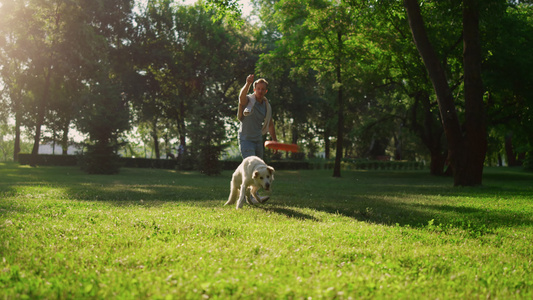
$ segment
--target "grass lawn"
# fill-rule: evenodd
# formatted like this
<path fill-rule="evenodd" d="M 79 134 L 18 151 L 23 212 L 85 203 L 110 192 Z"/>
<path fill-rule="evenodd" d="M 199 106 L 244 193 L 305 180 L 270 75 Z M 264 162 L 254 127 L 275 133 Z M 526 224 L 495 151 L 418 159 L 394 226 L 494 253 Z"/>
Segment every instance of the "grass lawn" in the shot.
<path fill-rule="evenodd" d="M 332 178 L 332 171 L 276 171 L 271 200 L 262 206 L 246 206 L 241 210 L 223 206 L 228 197 L 231 171 L 216 177 L 208 177 L 194 172 L 142 169 L 122 169 L 120 174 L 107 176 L 87 175 L 73 167 L 29 167 L 0 162 L 0 299 L 40 298 L 171 299 L 481 299 L 533 299 L 533 174 L 513 169 L 486 169 L 482 188 L 453 188 L 451 178 L 429 176 L 427 171 L 342 171 L 343 178 Z"/>

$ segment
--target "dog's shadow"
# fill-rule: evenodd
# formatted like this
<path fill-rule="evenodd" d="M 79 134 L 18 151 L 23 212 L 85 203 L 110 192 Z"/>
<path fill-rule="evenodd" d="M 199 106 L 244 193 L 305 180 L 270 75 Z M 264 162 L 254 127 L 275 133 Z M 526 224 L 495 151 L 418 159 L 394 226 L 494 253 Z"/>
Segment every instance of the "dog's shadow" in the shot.
<path fill-rule="evenodd" d="M 320 221 L 319 219 L 313 216 L 299 212 L 295 210 L 289 208 L 283 207 L 278 207 L 273 206 L 269 207 L 256 207 L 266 212 L 276 213 L 277 214 L 284 215 L 288 218 L 295 219 L 303 220 Z"/>

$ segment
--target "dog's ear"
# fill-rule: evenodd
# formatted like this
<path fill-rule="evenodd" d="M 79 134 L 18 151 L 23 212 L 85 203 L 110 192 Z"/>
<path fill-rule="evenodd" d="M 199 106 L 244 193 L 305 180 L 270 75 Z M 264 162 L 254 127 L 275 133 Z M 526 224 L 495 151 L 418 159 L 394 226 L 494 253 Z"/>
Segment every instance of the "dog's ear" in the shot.
<path fill-rule="evenodd" d="M 260 175 L 258 171 L 254 171 L 253 176 L 254 179 L 258 177 L 260 176 L 258 175 Z"/>
<path fill-rule="evenodd" d="M 270 174 L 273 174 L 275 171 L 273 167 L 269 166 L 267 168 Z"/>

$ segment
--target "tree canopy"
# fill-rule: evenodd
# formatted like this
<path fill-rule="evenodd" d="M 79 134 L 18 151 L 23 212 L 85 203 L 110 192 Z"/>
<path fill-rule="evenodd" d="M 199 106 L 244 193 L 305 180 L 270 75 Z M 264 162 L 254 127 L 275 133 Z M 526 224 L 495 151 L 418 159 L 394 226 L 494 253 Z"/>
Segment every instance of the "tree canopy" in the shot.
<path fill-rule="evenodd" d="M 147 144 L 156 158 L 175 154 L 178 147 L 184 163 L 195 164 L 207 174 L 215 174 L 221 154 L 236 144 L 236 121 L 237 94 L 248 73 L 257 73 L 269 80 L 274 120 L 282 141 L 300 144 L 309 158 L 321 155 L 334 160 L 333 176 L 341 176 L 342 161 L 346 159 L 374 159 L 388 157 L 398 160 L 427 160 L 433 175 L 453 173 L 455 185 L 480 185 L 483 165 L 500 163 L 533 165 L 532 70 L 533 5 L 531 1 L 479 0 L 436 1 L 432 0 L 378 1 L 342 0 L 254 0 L 255 22 L 243 20 L 238 1 L 206 0 L 193 5 L 183 5 L 180 1 L 156 0 L 137 2 L 129 0 L 95 1 L 9 0 L 0 5 L 0 68 L 2 95 L 0 106 L 1 140 L 12 140 L 11 151 L 15 160 L 26 132 L 33 142 L 32 153 L 36 156 L 40 143 L 59 143 L 65 151 L 71 141 L 69 134 L 73 129 L 85 135 L 87 170 L 92 173 L 116 172 L 119 168 L 112 162 L 117 153 L 139 155 L 131 138 L 133 130 Z"/>

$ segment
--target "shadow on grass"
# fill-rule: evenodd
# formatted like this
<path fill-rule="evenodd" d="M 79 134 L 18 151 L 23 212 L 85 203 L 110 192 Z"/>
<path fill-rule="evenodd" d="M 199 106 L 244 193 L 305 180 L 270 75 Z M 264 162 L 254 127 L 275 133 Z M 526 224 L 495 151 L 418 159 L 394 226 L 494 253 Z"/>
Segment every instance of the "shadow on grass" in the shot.
<path fill-rule="evenodd" d="M 297 215 L 292 211 L 300 211 L 297 207 L 310 209 L 324 213 L 344 216 L 358 221 L 393 226 L 425 227 L 432 224 L 485 233 L 493 232 L 497 228 L 503 227 L 524 226 L 529 227 L 533 226 L 533 213 L 531 203 L 533 199 L 533 189 L 530 183 L 533 174 L 527 173 L 512 174 L 503 173 L 489 174 L 486 186 L 474 187 L 453 187 L 451 178 L 430 176 L 422 172 L 345 172 L 344 179 L 335 179 L 323 177 L 318 181 L 308 177 L 299 179 L 288 184 L 291 191 L 290 195 L 283 195 L 286 206 L 292 208 L 288 211 L 276 207 L 280 214 L 301 219 L 318 219 L 311 215 Z M 307 195 L 294 200 L 291 195 Z M 507 176 L 513 178 L 508 180 L 499 180 Z"/>
<path fill-rule="evenodd" d="M 318 222 L 322 220 L 308 214 L 303 213 L 295 209 L 288 207 L 271 206 L 269 207 L 259 207 L 258 205 L 258 208 L 266 212 L 270 212 L 286 216 L 286 217 L 291 219 L 306 220 L 314 221 Z"/>
<path fill-rule="evenodd" d="M 280 171 L 276 173 L 275 190 L 271 202 L 257 207 L 263 211 L 279 214 L 291 219 L 321 222 L 321 213 L 344 216 L 359 221 L 394 226 L 425 227 L 432 220 L 437 224 L 450 224 L 457 227 L 495 228 L 505 226 L 533 226 L 531 204 L 526 211 L 513 208 L 528 199 L 533 199 L 532 188 L 527 184 L 533 175 L 528 173 L 488 173 L 487 186 L 472 188 L 452 188 L 452 179 L 428 176 L 427 172 L 344 172 L 342 179 L 332 178 L 329 171 Z M 40 197 L 46 188 L 60 190 L 65 199 L 77 201 L 105 201 L 117 206 L 137 204 L 156 206 L 166 203 L 179 203 L 209 207 L 223 207 L 229 191 L 230 171 L 220 176 L 209 177 L 196 173 L 143 169 L 123 169 L 119 175 L 87 175 L 76 168 L 68 167 L 38 168 L 11 167 L 7 170 L 0 171 L 0 196 L 15 197 L 20 193 L 35 194 Z M 314 210 L 317 214 L 306 213 L 307 209 Z M 506 204 L 502 208 L 498 201 Z M 11 210 L 15 206 L 3 208 Z"/>
<path fill-rule="evenodd" d="M 377 202 L 369 206 L 352 206 L 348 208 L 335 206 L 329 206 L 310 208 L 330 214 L 336 214 L 351 218 L 358 221 L 373 223 L 391 226 L 397 225 L 402 226 L 408 226 L 416 228 L 425 227 L 430 223 L 437 225 L 449 226 L 464 229 L 476 230 L 476 228 L 481 228 L 488 233 L 499 227 L 511 227 L 520 226 L 533 227 L 533 219 L 530 212 L 518 212 L 515 210 L 505 210 L 481 209 L 469 207 L 448 205 L 410 204 L 405 204 L 391 205 L 388 202 L 386 208 L 382 207 L 382 203 Z"/>

